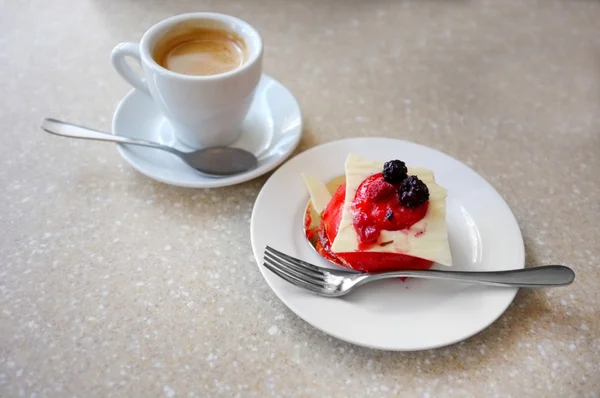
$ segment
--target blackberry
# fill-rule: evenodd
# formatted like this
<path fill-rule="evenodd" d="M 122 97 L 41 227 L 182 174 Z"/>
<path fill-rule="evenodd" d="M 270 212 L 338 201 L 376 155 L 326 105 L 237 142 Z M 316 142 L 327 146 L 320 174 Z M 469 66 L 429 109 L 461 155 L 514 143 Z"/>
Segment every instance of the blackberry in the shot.
<path fill-rule="evenodd" d="M 415 208 L 425 203 L 429 200 L 429 190 L 425 183 L 416 176 L 409 176 L 403 181 L 398 190 L 399 198 L 402 205 L 409 208 Z"/>
<path fill-rule="evenodd" d="M 407 168 L 404 162 L 399 160 L 392 160 L 385 163 L 384 165 L 382 174 L 385 181 L 392 184 L 397 184 L 402 182 L 407 176 Z"/>

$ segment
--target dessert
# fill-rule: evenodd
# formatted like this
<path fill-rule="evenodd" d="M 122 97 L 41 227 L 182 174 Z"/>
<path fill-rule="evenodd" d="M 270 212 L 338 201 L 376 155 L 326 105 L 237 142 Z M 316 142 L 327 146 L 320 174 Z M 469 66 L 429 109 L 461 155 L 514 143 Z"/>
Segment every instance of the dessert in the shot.
<path fill-rule="evenodd" d="M 436 184 L 433 172 L 424 168 L 409 168 L 400 160 L 381 162 L 367 160 L 351 154 L 345 162 L 345 182 L 339 184 L 332 195 L 325 184 L 314 177 L 302 174 L 310 195 L 314 218 L 320 218 L 317 229 L 308 227 L 315 222 L 308 210 L 305 219 L 305 230 L 308 238 L 323 257 L 344 266 L 366 272 L 429 268 L 434 263 L 450 266 L 452 262 L 446 227 L 445 210 L 446 189 Z"/>

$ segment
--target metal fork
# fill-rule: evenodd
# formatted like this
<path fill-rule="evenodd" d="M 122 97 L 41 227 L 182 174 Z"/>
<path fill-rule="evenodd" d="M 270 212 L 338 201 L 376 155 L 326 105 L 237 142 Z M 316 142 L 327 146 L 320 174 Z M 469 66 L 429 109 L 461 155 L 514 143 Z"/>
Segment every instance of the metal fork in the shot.
<path fill-rule="evenodd" d="M 431 270 L 407 270 L 378 273 L 362 273 L 354 271 L 349 271 L 329 269 L 317 266 L 293 257 L 267 246 L 264 253 L 264 266 L 283 279 L 297 286 L 326 297 L 338 297 L 347 294 L 356 288 L 367 283 L 383 279 L 403 277 L 412 277 L 430 279 L 439 279 L 496 286 L 509 287 L 543 288 L 570 285 L 576 277 L 573 270 L 565 266 L 557 265 L 542 266 L 515 270 L 484 272 L 447 271 Z"/>

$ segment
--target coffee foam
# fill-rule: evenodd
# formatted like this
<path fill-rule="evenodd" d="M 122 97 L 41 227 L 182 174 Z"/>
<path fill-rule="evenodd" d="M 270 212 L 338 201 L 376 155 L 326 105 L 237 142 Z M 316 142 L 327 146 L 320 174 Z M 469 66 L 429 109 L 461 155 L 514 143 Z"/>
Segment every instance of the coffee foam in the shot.
<path fill-rule="evenodd" d="M 174 72 L 190 75 L 211 75 L 223 73 L 241 66 L 246 59 L 246 46 L 244 40 L 234 32 L 225 29 L 214 27 L 206 27 L 187 23 L 178 25 L 171 30 L 157 42 L 153 50 L 153 57 L 158 64 Z"/>

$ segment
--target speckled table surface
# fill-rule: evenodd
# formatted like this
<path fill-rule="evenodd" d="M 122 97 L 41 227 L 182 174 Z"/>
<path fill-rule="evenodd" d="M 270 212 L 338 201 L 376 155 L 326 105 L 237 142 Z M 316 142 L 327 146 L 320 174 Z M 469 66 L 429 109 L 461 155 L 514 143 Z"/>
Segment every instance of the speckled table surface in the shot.
<path fill-rule="evenodd" d="M 1 1 L 0 76 L 3 82 L 0 199 L 0 397 L 243 396 L 383 396 L 464 397 L 473 396 L 592 397 L 600 394 L 600 229 L 600 3 L 596 1 L 517 0 L 511 1 L 399 1 L 263 0 L 162 2 L 137 0 Z M 167 186 L 140 175 L 121 159 L 112 145 L 45 136 L 38 128 L 41 118 L 51 116 L 109 130 L 113 109 L 129 88 L 112 69 L 107 56 L 119 41 L 136 41 L 151 24 L 171 15 L 200 9 L 230 13 L 248 20 L 262 32 L 266 45 L 265 70 L 293 90 L 302 107 L 306 125 L 299 151 L 336 139 L 358 136 L 399 137 L 437 148 L 469 164 L 493 184 L 510 205 L 522 229 L 529 264 L 564 263 L 574 267 L 579 277 L 571 287 L 544 291 L 521 291 L 507 312 L 488 329 L 463 343 L 432 351 L 413 353 L 380 352 L 349 345 L 319 332 L 291 313 L 272 293 L 258 271 L 250 248 L 249 221 L 254 199 L 268 175 L 238 186 L 212 190 L 193 190 Z"/>

